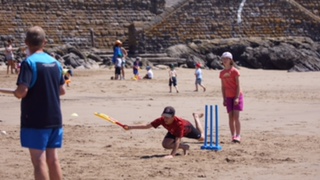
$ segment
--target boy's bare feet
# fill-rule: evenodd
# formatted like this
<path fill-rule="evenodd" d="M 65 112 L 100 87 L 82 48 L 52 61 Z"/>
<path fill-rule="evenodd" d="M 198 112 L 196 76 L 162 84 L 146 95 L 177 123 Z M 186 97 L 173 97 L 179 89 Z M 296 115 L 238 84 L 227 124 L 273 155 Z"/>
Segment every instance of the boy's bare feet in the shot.
<path fill-rule="evenodd" d="M 205 115 L 202 113 L 200 113 L 198 114 L 199 118 L 201 118 Z"/>
<path fill-rule="evenodd" d="M 202 113 L 193 113 L 193 117 L 195 118 L 199 117 L 197 118 L 201 118 L 205 115 Z"/>

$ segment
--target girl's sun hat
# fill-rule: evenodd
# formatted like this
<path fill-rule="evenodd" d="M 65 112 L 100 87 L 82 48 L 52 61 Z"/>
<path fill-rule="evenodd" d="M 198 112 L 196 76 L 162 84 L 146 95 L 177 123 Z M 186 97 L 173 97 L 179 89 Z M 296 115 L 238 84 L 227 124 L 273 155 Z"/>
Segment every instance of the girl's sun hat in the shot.
<path fill-rule="evenodd" d="M 224 52 L 221 57 L 222 58 L 228 58 L 232 60 L 233 58 L 232 54 L 229 52 Z"/>

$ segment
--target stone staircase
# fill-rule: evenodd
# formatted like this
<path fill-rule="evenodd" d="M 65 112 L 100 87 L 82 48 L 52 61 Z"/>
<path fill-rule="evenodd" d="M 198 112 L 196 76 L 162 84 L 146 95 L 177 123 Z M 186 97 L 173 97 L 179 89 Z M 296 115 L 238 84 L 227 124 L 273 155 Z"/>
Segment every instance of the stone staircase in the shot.
<path fill-rule="evenodd" d="M 241 13 L 242 19 L 242 23 L 237 23 L 237 13 L 239 9 L 240 2 L 235 3 L 231 0 L 220 1 L 222 0 L 200 1 L 190 1 L 182 1 L 176 6 L 174 10 L 163 15 L 158 20 L 138 35 L 139 39 L 143 39 L 143 43 L 148 45 L 144 48 L 149 52 L 160 52 L 173 44 L 186 43 L 191 42 L 197 39 L 215 39 L 239 37 L 271 37 L 294 36 L 303 36 L 312 37 L 315 41 L 320 41 L 320 37 L 319 33 L 320 25 L 318 17 L 296 2 L 292 0 L 283 0 L 271 1 L 251 0 L 246 2 Z M 313 6 L 320 8 L 319 1 L 315 0 L 309 0 Z"/>
<path fill-rule="evenodd" d="M 294 0 L 295 2 L 297 4 L 301 6 L 311 13 L 312 13 L 316 16 L 318 16 L 314 18 L 318 19 L 320 16 L 320 1 L 310 0 Z M 293 0 L 289 0 L 292 1 L 293 1 Z M 312 14 L 311 16 L 313 16 Z"/>
<path fill-rule="evenodd" d="M 153 53 L 151 54 L 147 53 L 145 54 L 140 54 L 139 57 L 140 57 L 147 61 L 151 63 L 155 66 L 160 64 L 163 65 L 169 65 L 173 64 L 177 67 L 181 65 L 186 63 L 186 59 L 182 58 L 180 58 L 168 57 L 166 53 Z"/>
<path fill-rule="evenodd" d="M 320 23 L 320 16 L 319 18 L 320 11 L 319 13 L 320 9 L 320 3 L 318 0 L 318 8 L 319 6 L 318 10 L 314 11 L 318 14 L 315 14 L 307 9 L 306 7 L 305 9 L 305 6 L 311 8 L 312 6 L 313 8 L 315 4 L 311 4 L 311 1 L 309 0 L 301 0 L 299 4 L 296 0 L 286 0 L 290 3 L 297 8 L 300 9 L 300 10 L 311 18 Z"/>

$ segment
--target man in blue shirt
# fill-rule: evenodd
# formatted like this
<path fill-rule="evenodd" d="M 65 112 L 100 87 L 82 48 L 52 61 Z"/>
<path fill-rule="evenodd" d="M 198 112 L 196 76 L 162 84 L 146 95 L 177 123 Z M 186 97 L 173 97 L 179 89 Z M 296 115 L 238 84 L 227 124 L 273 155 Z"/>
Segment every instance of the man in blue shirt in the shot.
<path fill-rule="evenodd" d="M 42 50 L 46 43 L 44 30 L 38 26 L 34 26 L 27 30 L 25 42 L 29 50 L 31 55 L 21 63 L 21 70 L 17 80 L 17 88 L 14 92 L 14 95 L 21 100 L 21 128 L 20 137 L 22 147 L 28 148 L 30 153 L 33 166 L 35 179 L 53 179 L 58 180 L 62 179 L 62 172 L 56 148 L 61 148 L 63 138 L 62 117 L 60 103 L 60 95 L 65 94 L 64 80 L 62 70 L 63 70 L 59 62 Z"/>

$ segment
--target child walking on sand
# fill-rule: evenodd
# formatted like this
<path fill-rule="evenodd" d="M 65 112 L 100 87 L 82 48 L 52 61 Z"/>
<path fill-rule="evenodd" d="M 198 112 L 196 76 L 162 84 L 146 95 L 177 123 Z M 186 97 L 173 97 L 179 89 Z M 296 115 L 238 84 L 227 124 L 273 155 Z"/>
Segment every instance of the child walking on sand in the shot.
<path fill-rule="evenodd" d="M 156 128 L 161 125 L 168 130 L 168 131 L 162 142 L 162 146 L 166 149 L 172 149 L 171 154 L 164 157 L 165 158 L 173 158 L 176 154 L 178 149 L 183 149 L 184 155 L 188 155 L 189 145 L 185 144 L 186 143 L 181 143 L 181 138 L 185 137 L 202 141 L 204 138 L 204 132 L 200 122 L 200 118 L 203 117 L 203 113 L 193 113 L 194 118 L 196 127 L 195 127 L 188 121 L 179 117 L 175 117 L 175 109 L 170 106 L 166 106 L 161 116 L 150 123 L 143 125 L 139 125 L 133 126 L 125 125 L 124 129 L 128 130 L 135 129 L 148 129 L 153 127 Z"/>
<path fill-rule="evenodd" d="M 195 88 L 196 86 L 195 92 L 199 91 L 198 90 L 198 86 L 201 86 L 203 88 L 203 92 L 207 91 L 206 90 L 205 86 L 202 84 L 203 77 L 202 74 L 201 65 L 202 64 L 198 63 L 196 65 L 195 78 L 196 76 L 195 84 Z"/>
<path fill-rule="evenodd" d="M 179 93 L 177 85 L 177 73 L 173 64 L 170 65 L 169 76 L 169 93 L 173 92 L 172 91 L 172 84 L 175 88 L 177 93 Z"/>
<path fill-rule="evenodd" d="M 224 52 L 221 57 L 224 68 L 220 73 L 222 95 L 223 99 L 223 105 L 226 106 L 227 111 L 229 118 L 229 126 L 232 138 L 232 142 L 240 143 L 240 134 L 241 126 L 239 118 L 240 114 L 240 111 L 242 111 L 244 106 L 244 99 L 243 94 L 240 87 L 240 80 L 239 82 L 240 73 L 234 66 L 233 55 L 229 52 Z"/>

